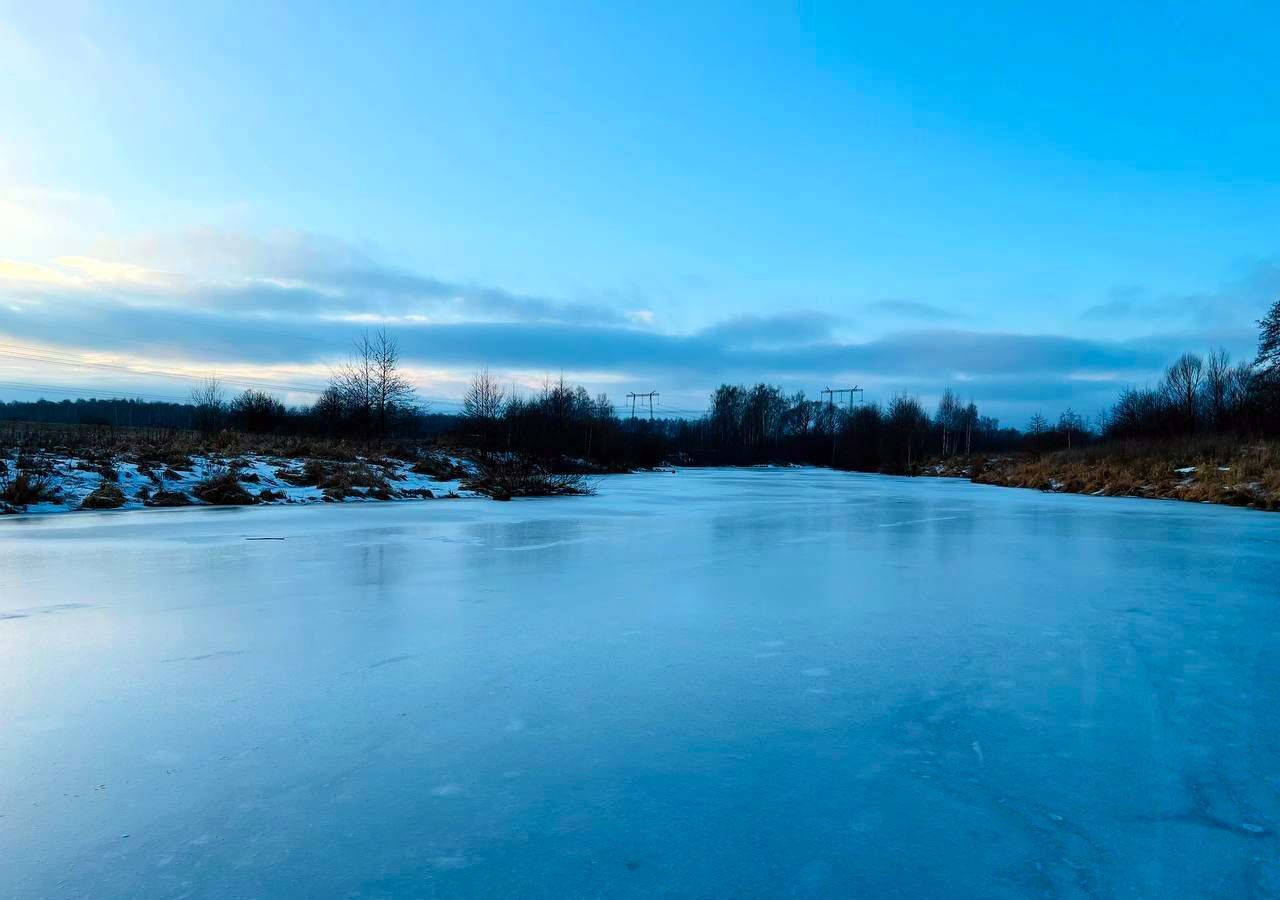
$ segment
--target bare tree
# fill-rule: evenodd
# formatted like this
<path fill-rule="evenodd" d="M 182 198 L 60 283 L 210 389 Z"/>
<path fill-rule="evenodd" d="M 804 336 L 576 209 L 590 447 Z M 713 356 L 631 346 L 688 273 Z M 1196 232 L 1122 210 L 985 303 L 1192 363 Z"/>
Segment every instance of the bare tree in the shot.
<path fill-rule="evenodd" d="M 1203 380 L 1204 362 L 1199 356 L 1189 353 L 1184 353 L 1166 370 L 1164 386 L 1170 402 L 1177 411 L 1187 428 L 1194 429 L 1197 418 L 1197 403 Z"/>
<path fill-rule="evenodd" d="M 341 392 L 335 384 L 331 383 L 317 399 L 311 409 L 311 415 L 331 433 L 341 431 L 346 418 L 345 402 Z"/>
<path fill-rule="evenodd" d="M 191 389 L 190 396 L 195 409 L 194 426 L 198 429 L 204 431 L 216 430 L 221 422 L 226 405 L 226 392 L 216 376 L 210 376 Z"/>
<path fill-rule="evenodd" d="M 366 331 L 355 342 L 352 355 L 331 377 L 330 386 L 340 398 L 346 415 L 365 430 L 371 425 L 372 412 L 373 346 Z"/>
<path fill-rule="evenodd" d="M 415 391 L 412 383 L 401 371 L 398 343 L 380 328 L 373 340 L 373 380 L 372 384 L 373 409 L 380 436 L 385 434 L 395 416 L 412 408 L 415 400 Z"/>
<path fill-rule="evenodd" d="M 1233 367 L 1228 381 L 1227 404 L 1233 414 L 1238 415 L 1242 408 L 1246 406 L 1255 383 L 1257 375 L 1254 365 L 1247 361 L 1241 361 Z"/>
<path fill-rule="evenodd" d="M 463 399 L 463 414 L 472 427 L 487 435 L 501 415 L 506 396 L 504 390 L 486 367 L 473 375 Z"/>
<path fill-rule="evenodd" d="M 789 429 L 793 434 L 805 435 L 809 433 L 814 424 L 816 416 L 816 411 L 813 404 L 808 401 L 803 390 L 798 390 L 788 398 L 787 423 Z"/>
<path fill-rule="evenodd" d="M 1222 428 L 1225 424 L 1228 408 L 1229 396 L 1231 391 L 1232 370 L 1229 353 L 1221 347 L 1210 352 L 1206 366 L 1204 391 L 1209 425 L 1215 429 Z"/>
<path fill-rule="evenodd" d="M 930 419 L 918 400 L 903 393 L 891 400 L 884 418 L 886 462 L 892 471 L 912 473 L 917 458 L 917 448 L 923 448 L 929 433 Z"/>
<path fill-rule="evenodd" d="M 963 419 L 965 438 L 965 454 L 968 455 L 972 453 L 972 438 L 973 430 L 977 425 L 979 418 L 978 408 L 971 399 L 963 411 Z"/>
<path fill-rule="evenodd" d="M 228 407 L 229 418 L 237 429 L 251 433 L 270 433 L 286 419 L 286 409 L 278 399 L 256 388 L 248 388 L 231 401 Z"/>
<path fill-rule="evenodd" d="M 1059 430 L 1065 432 L 1068 450 L 1073 449 L 1073 436 L 1081 435 L 1084 430 L 1084 420 L 1069 407 L 1061 414 L 1058 425 Z"/>
<path fill-rule="evenodd" d="M 944 456 L 952 454 L 955 448 L 955 436 L 962 408 L 956 396 L 951 389 L 947 388 L 940 399 L 935 416 L 935 424 L 941 430 L 942 452 Z"/>
<path fill-rule="evenodd" d="M 375 430 L 383 436 L 397 413 L 412 408 L 415 395 L 413 385 L 400 370 L 398 343 L 380 328 L 372 337 L 366 331 L 356 340 L 352 356 L 331 378 L 330 387 L 340 397 L 348 415 L 369 433 Z"/>

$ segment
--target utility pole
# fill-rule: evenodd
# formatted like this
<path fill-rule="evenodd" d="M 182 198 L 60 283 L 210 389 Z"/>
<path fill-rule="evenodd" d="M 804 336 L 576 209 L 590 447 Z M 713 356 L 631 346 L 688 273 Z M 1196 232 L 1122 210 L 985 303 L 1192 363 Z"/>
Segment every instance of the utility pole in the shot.
<path fill-rule="evenodd" d="M 652 421 L 653 417 L 653 407 L 654 399 L 660 396 L 658 391 L 653 391 L 646 393 L 627 393 L 626 398 L 630 400 L 632 405 L 631 418 L 635 419 L 636 401 L 639 399 L 648 401 L 649 411 L 649 420 Z"/>

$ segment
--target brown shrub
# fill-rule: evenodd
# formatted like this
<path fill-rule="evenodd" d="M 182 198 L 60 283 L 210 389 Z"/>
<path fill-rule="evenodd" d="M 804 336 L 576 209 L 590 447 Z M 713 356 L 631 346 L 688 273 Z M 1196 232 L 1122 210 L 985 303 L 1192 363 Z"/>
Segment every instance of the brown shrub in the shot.
<path fill-rule="evenodd" d="M 550 496 L 583 495 L 594 493 L 594 485 L 583 476 L 578 474 L 552 473 L 527 458 L 510 455 L 494 455 L 477 461 L 480 470 L 478 475 L 465 482 L 464 487 L 487 495 L 496 500 L 509 500 L 515 497 L 543 497 Z"/>
<path fill-rule="evenodd" d="M 234 473 L 227 471 L 209 477 L 195 486 L 194 493 L 197 498 L 212 505 L 252 505 L 258 500 L 240 485 Z"/>
<path fill-rule="evenodd" d="M 4 461 L 0 459 L 0 506 L 21 510 L 34 503 L 57 501 L 61 493 L 58 488 L 46 474 L 30 471 L 16 471 Z"/>
<path fill-rule="evenodd" d="M 157 491 L 146 501 L 146 505 L 153 507 L 182 507 L 194 505 L 192 499 L 185 493 L 181 491 Z"/>
<path fill-rule="evenodd" d="M 410 469 L 413 473 L 430 477 L 436 480 L 461 480 L 470 477 L 468 470 L 439 454 L 429 453 L 422 456 L 414 462 Z"/>
<path fill-rule="evenodd" d="M 89 510 L 114 509 L 121 507 L 125 502 L 125 496 L 120 488 L 111 481 L 104 480 L 81 502 L 81 508 Z"/>
<path fill-rule="evenodd" d="M 281 469 L 276 471 L 276 476 L 287 483 L 296 486 L 312 486 L 320 488 L 325 494 L 326 499 L 339 500 L 351 496 L 368 496 L 377 499 L 390 499 L 394 495 L 382 471 L 369 464 L 307 459 L 300 469 Z"/>

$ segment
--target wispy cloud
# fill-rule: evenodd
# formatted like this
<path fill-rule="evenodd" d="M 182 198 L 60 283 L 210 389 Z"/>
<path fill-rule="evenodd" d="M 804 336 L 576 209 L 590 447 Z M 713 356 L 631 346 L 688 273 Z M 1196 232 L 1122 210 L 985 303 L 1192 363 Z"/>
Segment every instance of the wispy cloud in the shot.
<path fill-rule="evenodd" d="M 936 322 L 963 320 L 968 317 L 963 314 L 931 303 L 904 299 L 885 299 L 864 305 L 863 310 L 869 314 L 904 320 L 920 320 Z"/>
<path fill-rule="evenodd" d="M 701 331 L 701 337 L 721 342 L 728 347 L 745 348 L 757 348 L 791 346 L 829 339 L 839 321 L 836 317 L 824 313 L 812 311 L 794 311 L 775 315 L 733 317 Z"/>
<path fill-rule="evenodd" d="M 281 232 L 265 237 L 217 229 L 197 229 L 171 234 L 154 235 L 103 244 L 110 256 L 65 256 L 43 265 L 0 260 L 0 292 L 38 298 L 44 291 L 71 288 L 114 290 L 113 297 L 125 305 L 151 305 L 165 301 L 177 307 L 252 313 L 256 318 L 316 316 L 364 318 L 377 317 L 387 320 L 566 322 L 622 325 L 635 320 L 630 311 L 599 304 L 564 302 L 483 285 L 452 282 L 389 266 L 346 243 L 303 232 Z M 121 294 L 119 288 L 153 288 Z"/>
<path fill-rule="evenodd" d="M 1103 326 L 1140 324 L 1150 331 L 1169 331 L 1188 328 L 1201 329 L 1211 338 L 1221 335 L 1226 338 L 1253 323 L 1280 294 L 1280 259 L 1261 259 L 1245 263 L 1236 277 L 1223 287 L 1215 290 L 1169 294 L 1157 294 L 1138 286 L 1127 286 L 1113 290 L 1105 301 L 1085 307 L 1080 316 L 1083 321 Z"/>

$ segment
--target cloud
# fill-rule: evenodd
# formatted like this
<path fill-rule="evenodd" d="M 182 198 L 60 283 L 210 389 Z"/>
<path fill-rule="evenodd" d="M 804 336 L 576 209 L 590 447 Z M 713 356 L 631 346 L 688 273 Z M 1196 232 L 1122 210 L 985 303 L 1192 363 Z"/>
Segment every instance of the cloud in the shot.
<path fill-rule="evenodd" d="M 1155 370 L 1175 351 L 1161 342 L 1109 342 L 1045 335 L 1022 335 L 953 330 L 906 331 L 862 342 L 836 340 L 823 318 L 735 319 L 693 333 L 676 334 L 629 326 L 552 321 L 400 321 L 393 326 L 406 357 L 426 364 L 627 372 L 648 376 L 666 373 L 702 378 L 823 378 L 845 373 L 872 373 L 886 377 L 972 378 L 995 375 L 1075 374 L 1094 377 Z M 145 354 L 167 346 L 190 358 L 219 362 L 314 363 L 342 354 L 362 322 L 312 314 L 328 300 L 308 289 L 258 285 L 250 289 L 212 289 L 173 305 L 160 305 L 101 293 L 49 295 L 40 306 L 0 303 L 0 330 L 16 339 Z M 296 315 L 264 318 L 258 313 L 263 306 L 291 309 Z"/>
<path fill-rule="evenodd" d="M 60 271 L 51 267 L 9 260 L 0 259 L 0 286 L 7 284 L 14 286 L 36 286 L 51 285 L 64 288 L 78 286 L 79 280 L 72 274 Z"/>
<path fill-rule="evenodd" d="M 202 228 L 103 243 L 102 250 L 113 259 L 129 259 L 129 263 L 110 262 L 103 258 L 64 257 L 59 262 L 92 274 L 112 273 L 117 280 L 126 273 L 170 271 L 184 273 L 171 286 L 184 303 L 220 308 L 226 307 L 253 308 L 259 316 L 326 315 L 336 317 L 373 315 L 391 319 L 526 321 L 625 324 L 629 315 L 604 304 L 564 302 L 483 285 L 446 281 L 381 263 L 367 251 L 334 239 L 299 231 L 279 231 L 265 237 L 220 229 Z"/>
<path fill-rule="evenodd" d="M 89 281 L 114 284 L 165 284 L 171 278 L 164 272 L 129 263 L 115 263 L 82 256 L 64 256 L 56 259 L 55 263 L 65 269 L 71 270 Z"/>
<path fill-rule="evenodd" d="M 1135 319 L 1141 317 L 1150 317 L 1154 304 L 1141 288 L 1133 287 L 1113 289 L 1106 301 L 1086 307 L 1081 314 L 1083 321 L 1112 322 Z"/>
<path fill-rule="evenodd" d="M 1254 323 L 1280 295 L 1280 259 L 1259 259 L 1245 263 L 1233 279 L 1221 289 L 1210 291 L 1156 294 L 1140 287 L 1128 286 L 1113 290 L 1105 301 L 1086 307 L 1079 316 L 1085 322 L 1102 325 L 1139 324 L 1151 329 L 1164 331 L 1194 329 L 1204 330 L 1207 338 L 1222 336 L 1227 339 L 1245 329 L 1251 329 Z"/>
<path fill-rule="evenodd" d="M 506 372 L 590 373 L 598 387 L 633 381 L 694 397 L 720 381 L 774 380 L 795 387 L 856 379 L 882 400 L 904 388 L 928 398 L 950 384 L 988 410 L 1023 416 L 1037 408 L 1096 409 L 1127 384 L 1149 382 L 1177 353 L 1222 339 L 1233 350 L 1252 338 L 1236 316 L 1209 329 L 1186 317 L 1161 334 L 1125 340 L 984 331 L 942 324 L 946 310 L 907 301 L 884 301 L 874 307 L 933 318 L 926 325 L 857 340 L 844 334 L 858 321 L 805 310 L 730 318 L 693 332 L 666 332 L 652 315 L 602 304 L 578 304 L 475 284 L 451 282 L 380 263 L 372 254 L 341 242 L 293 231 L 263 238 L 224 231 L 202 230 L 140 239 L 45 263 L 0 261 L 0 342 L 123 356 L 152 366 L 304 373 L 312 381 L 346 354 L 358 329 L 386 323 L 398 338 L 406 363 L 444 384 L 456 384 L 460 374 L 484 365 Z M 1243 282 L 1256 293 L 1270 285 L 1265 272 Z M 1145 294 L 1112 297 L 1113 301 L 1148 302 Z M 63 385 L 82 374 L 64 371 Z"/>
<path fill-rule="evenodd" d="M 506 373 L 564 372 L 598 390 L 623 382 L 644 382 L 672 398 L 682 393 L 696 399 L 718 382 L 767 380 L 811 388 L 833 380 L 855 380 L 868 389 L 868 399 L 884 400 L 905 389 L 930 401 L 947 385 L 976 400 L 984 411 L 1020 422 L 1036 410 L 1056 411 L 1068 405 L 1090 412 L 1111 401 L 1123 385 L 1148 381 L 1187 344 L 1175 341 L 1104 342 L 1045 335 L 992 334 L 953 330 L 907 331 L 865 341 L 819 340 L 767 345 L 744 342 L 736 329 L 719 326 L 684 335 L 630 327 L 547 322 L 406 323 L 393 329 L 408 367 L 432 374 L 424 392 L 456 396 L 457 391 L 434 383 L 456 385 L 463 374 L 484 365 Z M 132 308 L 126 315 L 110 304 L 76 305 L 56 303 L 34 316 L 0 305 L 0 332 L 20 343 L 75 347 L 78 352 L 125 354 L 153 365 L 184 365 L 197 371 L 287 372 L 292 369 L 310 374 L 276 380 L 316 384 L 330 365 L 346 355 L 358 324 L 318 319 L 279 323 L 211 309 Z M 176 394 L 184 395 L 187 385 L 177 383 Z"/>
<path fill-rule="evenodd" d="M 803 344 L 829 338 L 838 321 L 835 317 L 815 311 L 794 311 L 775 315 L 733 317 L 700 332 L 704 338 L 713 339 L 734 347 L 764 347 Z"/>
<path fill-rule="evenodd" d="M 900 299 L 887 299 L 866 304 L 863 308 L 867 313 L 902 319 L 941 321 L 957 321 L 967 318 L 967 316 L 930 303 Z"/>

